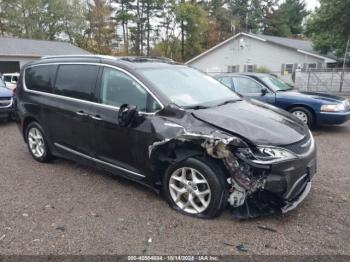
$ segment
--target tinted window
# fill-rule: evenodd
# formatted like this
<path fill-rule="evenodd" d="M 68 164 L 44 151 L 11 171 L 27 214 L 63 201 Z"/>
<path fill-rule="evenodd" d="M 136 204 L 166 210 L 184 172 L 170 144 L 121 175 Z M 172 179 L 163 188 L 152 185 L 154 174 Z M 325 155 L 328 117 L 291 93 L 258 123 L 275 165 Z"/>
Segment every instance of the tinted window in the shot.
<path fill-rule="evenodd" d="M 120 71 L 106 67 L 103 72 L 101 86 L 101 90 L 100 94 L 101 103 L 114 106 L 119 107 L 124 104 L 127 104 L 137 106 L 139 110 L 144 112 L 151 111 L 155 111 L 161 108 L 159 105 L 149 94 L 144 88 L 133 79 L 124 73 Z M 150 110 L 147 110 L 147 103 L 149 103 Z"/>
<path fill-rule="evenodd" d="M 235 91 L 241 94 L 252 94 L 261 93 L 262 86 L 260 84 L 253 80 L 249 78 L 241 77 L 236 77 L 235 80 Z"/>
<path fill-rule="evenodd" d="M 56 65 L 46 65 L 44 66 L 38 66 L 26 69 L 25 76 L 25 80 L 26 86 L 28 89 L 45 92 L 52 92 L 52 89 L 56 71 L 57 67 Z"/>
<path fill-rule="evenodd" d="M 79 99 L 87 100 L 91 100 L 91 94 L 96 83 L 97 76 L 98 72 L 98 66 L 92 65 L 60 65 L 58 71 L 55 87 L 55 93 L 61 95 Z"/>

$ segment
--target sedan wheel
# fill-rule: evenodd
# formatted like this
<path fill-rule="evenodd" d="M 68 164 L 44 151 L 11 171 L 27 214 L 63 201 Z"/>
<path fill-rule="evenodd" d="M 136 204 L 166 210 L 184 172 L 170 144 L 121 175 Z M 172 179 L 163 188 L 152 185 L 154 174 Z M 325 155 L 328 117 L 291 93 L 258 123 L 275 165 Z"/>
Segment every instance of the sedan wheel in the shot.
<path fill-rule="evenodd" d="M 210 187 L 208 182 L 202 174 L 197 170 L 193 168 L 186 167 L 182 167 L 174 171 L 171 175 L 169 181 L 169 188 L 170 194 L 172 199 L 179 208 L 184 211 L 191 214 L 201 213 L 205 211 L 208 207 L 210 203 L 211 197 L 211 192 Z"/>
<path fill-rule="evenodd" d="M 308 117 L 306 113 L 302 111 L 297 110 L 292 113 L 292 114 L 301 120 L 304 124 L 308 124 Z"/>

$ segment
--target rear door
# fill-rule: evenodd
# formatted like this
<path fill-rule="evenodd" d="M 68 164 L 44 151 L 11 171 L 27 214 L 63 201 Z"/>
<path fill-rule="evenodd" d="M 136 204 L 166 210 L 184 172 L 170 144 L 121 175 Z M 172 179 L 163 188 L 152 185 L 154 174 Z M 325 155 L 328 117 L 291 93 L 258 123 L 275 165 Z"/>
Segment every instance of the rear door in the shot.
<path fill-rule="evenodd" d="M 51 138 L 56 147 L 60 148 L 66 151 L 70 151 L 75 150 L 74 154 L 81 153 L 91 155 L 91 144 L 92 138 L 90 113 L 92 114 L 91 110 L 92 102 L 94 101 L 93 94 L 96 85 L 99 68 L 99 65 L 87 64 L 62 64 L 58 66 L 54 90 L 54 95 L 51 101 L 51 110 L 45 114 L 47 123 L 49 123 Z"/>
<path fill-rule="evenodd" d="M 268 89 L 260 83 L 257 81 L 249 77 L 243 76 L 235 76 L 233 77 L 232 77 L 234 84 L 235 91 L 245 97 L 252 98 L 259 100 L 263 102 L 275 105 L 275 93 Z M 263 93 L 265 89 L 266 93 Z"/>
<path fill-rule="evenodd" d="M 120 170 L 132 178 L 142 179 L 144 174 L 149 171 L 149 164 L 148 149 L 149 145 L 153 143 L 156 137 L 152 127 L 151 121 L 154 116 L 154 112 L 160 109 L 160 105 L 144 87 L 140 81 L 124 70 L 110 67 L 104 67 L 101 74 L 100 87 L 97 95 L 99 98 L 99 105 L 94 105 L 94 109 L 95 115 L 92 116 L 93 125 L 94 150 L 95 156 L 105 168 L 113 172 Z M 118 122 L 118 115 L 119 107 L 124 104 L 137 106 L 139 115 L 130 127 L 121 127 Z"/>

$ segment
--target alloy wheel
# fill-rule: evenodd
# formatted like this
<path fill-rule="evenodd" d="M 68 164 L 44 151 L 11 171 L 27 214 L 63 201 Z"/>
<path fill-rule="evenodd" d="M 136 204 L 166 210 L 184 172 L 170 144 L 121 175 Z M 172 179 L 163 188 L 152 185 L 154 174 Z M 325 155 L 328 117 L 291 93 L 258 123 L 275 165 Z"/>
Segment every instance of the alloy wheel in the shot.
<path fill-rule="evenodd" d="M 170 195 L 172 199 L 179 208 L 184 211 L 191 214 L 196 214 L 201 213 L 207 209 L 210 203 L 211 199 L 211 192 L 210 187 L 208 182 L 202 174 L 197 170 L 193 168 L 187 167 L 183 167 L 174 171 L 171 175 L 169 181 L 169 187 Z"/>
<path fill-rule="evenodd" d="M 43 136 L 41 132 L 38 128 L 34 127 L 32 127 L 28 132 L 28 141 L 29 147 L 33 155 L 37 158 L 41 158 L 45 153 L 45 144 Z"/>

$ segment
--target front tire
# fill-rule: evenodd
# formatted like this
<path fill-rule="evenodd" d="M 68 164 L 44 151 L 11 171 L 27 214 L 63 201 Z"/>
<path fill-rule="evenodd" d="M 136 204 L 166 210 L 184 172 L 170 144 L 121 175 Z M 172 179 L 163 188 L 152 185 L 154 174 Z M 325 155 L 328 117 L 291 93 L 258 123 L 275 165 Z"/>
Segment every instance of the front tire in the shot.
<path fill-rule="evenodd" d="M 49 150 L 47 141 L 42 127 L 36 122 L 32 122 L 27 126 L 26 133 L 26 139 L 29 151 L 34 159 L 38 161 L 39 162 L 49 162 L 52 160 L 52 156 L 50 150 Z"/>
<path fill-rule="evenodd" d="M 170 206 L 180 212 L 187 215 L 204 218 L 214 218 L 220 214 L 225 204 L 227 188 L 224 175 L 220 167 L 215 164 L 212 160 L 199 158 L 188 158 L 188 159 L 170 166 L 166 171 L 166 173 L 163 179 L 163 191 L 166 199 Z"/>
<path fill-rule="evenodd" d="M 312 112 L 308 109 L 304 107 L 294 107 L 289 110 L 289 112 L 301 120 L 302 122 L 310 127 L 312 127 L 314 124 L 314 118 Z"/>

